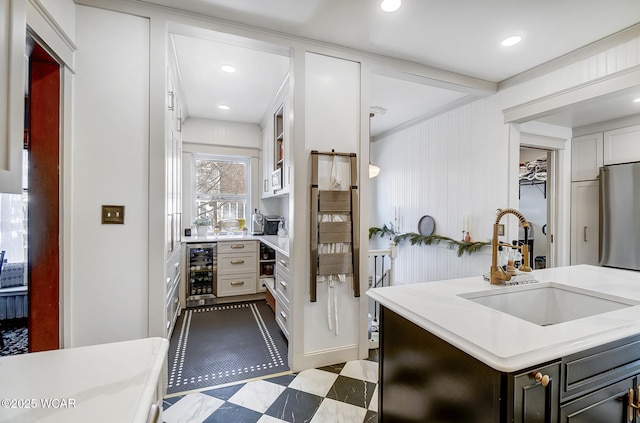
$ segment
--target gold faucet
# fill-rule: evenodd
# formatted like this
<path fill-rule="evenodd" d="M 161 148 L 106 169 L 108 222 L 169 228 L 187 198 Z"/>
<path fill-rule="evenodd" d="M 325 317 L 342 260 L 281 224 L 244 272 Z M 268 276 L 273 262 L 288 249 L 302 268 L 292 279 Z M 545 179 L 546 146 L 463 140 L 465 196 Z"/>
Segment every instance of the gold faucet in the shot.
<path fill-rule="evenodd" d="M 497 285 L 502 282 L 509 281 L 511 277 L 509 273 L 505 271 L 497 265 L 498 246 L 506 246 L 512 248 L 516 248 L 520 249 L 523 256 L 523 264 L 519 269 L 520 271 L 527 272 L 531 272 L 531 268 L 529 265 L 528 240 L 528 232 L 527 230 L 530 226 L 526 219 L 518 210 L 512 208 L 498 209 L 497 217 L 493 228 L 492 247 L 492 261 L 490 273 L 490 284 Z M 514 246 L 510 244 L 499 242 L 498 237 L 499 223 L 501 219 L 505 214 L 512 214 L 519 218 L 521 227 L 525 229 L 524 245 Z"/>

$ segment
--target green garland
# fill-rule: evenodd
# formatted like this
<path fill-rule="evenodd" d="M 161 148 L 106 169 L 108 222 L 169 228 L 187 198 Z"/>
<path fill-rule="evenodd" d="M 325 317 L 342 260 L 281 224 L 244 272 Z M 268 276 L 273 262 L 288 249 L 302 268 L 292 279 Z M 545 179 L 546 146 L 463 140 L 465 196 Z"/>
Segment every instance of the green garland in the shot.
<path fill-rule="evenodd" d="M 412 232 L 402 234 L 398 234 L 391 223 L 387 227 L 386 223 L 382 228 L 374 227 L 369 228 L 369 240 L 375 236 L 387 237 L 397 245 L 401 242 L 407 240 L 413 245 L 423 245 L 439 244 L 443 242 L 449 243 L 449 248 L 453 249 L 457 249 L 457 255 L 462 256 L 465 252 L 468 254 L 478 251 L 483 247 L 492 244 L 489 242 L 476 242 L 458 241 L 444 236 L 434 235 L 425 236 Z"/>

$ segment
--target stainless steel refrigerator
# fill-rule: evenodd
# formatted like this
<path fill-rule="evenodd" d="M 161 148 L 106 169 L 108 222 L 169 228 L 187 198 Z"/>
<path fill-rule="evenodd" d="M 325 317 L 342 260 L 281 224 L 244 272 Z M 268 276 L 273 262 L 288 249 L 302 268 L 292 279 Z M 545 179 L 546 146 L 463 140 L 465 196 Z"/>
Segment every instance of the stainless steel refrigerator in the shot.
<path fill-rule="evenodd" d="M 633 270 L 640 270 L 640 162 L 605 166 L 601 168 L 600 179 L 600 265 Z"/>

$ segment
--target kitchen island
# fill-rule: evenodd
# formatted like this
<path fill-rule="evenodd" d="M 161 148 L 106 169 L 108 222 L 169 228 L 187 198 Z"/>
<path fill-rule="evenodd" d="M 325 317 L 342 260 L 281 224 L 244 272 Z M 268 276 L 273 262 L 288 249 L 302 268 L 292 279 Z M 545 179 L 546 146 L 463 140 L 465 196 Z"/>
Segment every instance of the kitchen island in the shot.
<path fill-rule="evenodd" d="M 512 287 L 494 286 L 479 277 L 373 289 L 367 294 L 382 305 L 380 344 L 380 422 L 387 422 L 508 422 L 578 422 L 639 421 L 634 407 L 629 405 L 630 389 L 634 392 L 632 405 L 636 405 L 640 370 L 640 273 L 582 265 L 534 271 L 538 283 Z M 551 296 L 542 302 L 535 293 L 548 288 L 552 291 L 569 291 L 571 301 L 561 298 L 558 309 L 585 311 L 585 315 L 549 323 L 535 323 L 513 315 L 520 310 L 542 310 L 556 300 Z M 513 312 L 501 311 L 481 300 L 512 292 L 525 293 L 511 299 Z M 599 301 L 614 304 L 613 309 L 591 315 Z"/>
<path fill-rule="evenodd" d="M 168 340 L 161 338 L 148 338 L 136 340 L 26 354 L 0 358 L 0 422 L 25 423 L 69 423 L 104 422 L 132 423 L 161 422 L 163 391 L 161 373 L 167 356 Z"/>

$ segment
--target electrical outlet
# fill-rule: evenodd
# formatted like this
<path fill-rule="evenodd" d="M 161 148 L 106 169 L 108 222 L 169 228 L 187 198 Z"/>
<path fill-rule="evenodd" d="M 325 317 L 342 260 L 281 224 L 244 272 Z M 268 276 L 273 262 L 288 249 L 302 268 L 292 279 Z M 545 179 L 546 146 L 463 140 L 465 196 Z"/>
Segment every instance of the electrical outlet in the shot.
<path fill-rule="evenodd" d="M 102 205 L 102 224 L 124 224 L 124 205 Z"/>
<path fill-rule="evenodd" d="M 504 236 L 505 234 L 505 228 L 504 224 L 499 224 L 498 227 L 498 236 Z"/>

